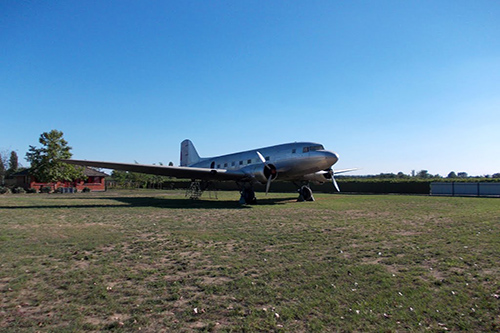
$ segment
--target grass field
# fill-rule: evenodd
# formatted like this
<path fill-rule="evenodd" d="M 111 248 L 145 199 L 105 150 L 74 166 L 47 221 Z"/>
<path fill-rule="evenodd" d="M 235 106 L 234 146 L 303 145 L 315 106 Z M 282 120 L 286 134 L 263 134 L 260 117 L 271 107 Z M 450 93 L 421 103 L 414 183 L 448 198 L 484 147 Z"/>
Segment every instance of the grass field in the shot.
<path fill-rule="evenodd" d="M 381 195 L 315 195 L 317 201 L 297 203 L 295 194 L 258 194 L 260 205 L 240 207 L 238 192 L 219 192 L 217 201 L 206 196 L 200 201 L 184 200 L 184 193 L 171 191 L 112 191 L 105 193 L 0 195 L 0 331 L 80 331 L 85 330 L 162 331 L 459 331 L 500 331 L 500 199 Z"/>

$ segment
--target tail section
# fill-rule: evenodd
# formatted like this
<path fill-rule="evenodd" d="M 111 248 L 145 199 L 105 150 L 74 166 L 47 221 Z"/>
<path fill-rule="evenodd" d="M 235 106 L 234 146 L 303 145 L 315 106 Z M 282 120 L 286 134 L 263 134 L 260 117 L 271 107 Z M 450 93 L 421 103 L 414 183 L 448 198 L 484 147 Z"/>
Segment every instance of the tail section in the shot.
<path fill-rule="evenodd" d="M 200 161 L 201 159 L 195 148 L 193 144 L 190 140 L 187 139 L 183 141 L 182 140 L 181 147 L 180 166 L 187 166 L 191 165 Z"/>

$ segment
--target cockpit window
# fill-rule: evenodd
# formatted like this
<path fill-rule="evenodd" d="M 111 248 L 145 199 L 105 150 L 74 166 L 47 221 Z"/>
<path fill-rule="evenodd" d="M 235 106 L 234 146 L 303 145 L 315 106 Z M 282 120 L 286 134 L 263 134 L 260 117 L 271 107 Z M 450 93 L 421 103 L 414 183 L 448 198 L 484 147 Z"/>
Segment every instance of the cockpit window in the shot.
<path fill-rule="evenodd" d="M 315 145 L 317 146 L 313 146 L 309 147 L 310 151 L 324 150 L 324 147 L 321 145 Z"/>
<path fill-rule="evenodd" d="M 303 153 L 308 153 L 306 152 L 313 151 L 324 150 L 324 146 L 320 145 L 316 145 L 314 146 L 304 147 L 303 149 Z"/>

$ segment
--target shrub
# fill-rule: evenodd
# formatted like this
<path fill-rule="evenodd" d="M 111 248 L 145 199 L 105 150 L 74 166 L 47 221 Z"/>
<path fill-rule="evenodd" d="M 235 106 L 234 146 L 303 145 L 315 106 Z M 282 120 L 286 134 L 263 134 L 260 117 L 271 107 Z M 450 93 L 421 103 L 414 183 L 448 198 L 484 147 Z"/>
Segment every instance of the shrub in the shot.
<path fill-rule="evenodd" d="M 0 194 L 6 194 L 10 193 L 10 189 L 6 187 L 2 186 L 0 186 Z"/>
<path fill-rule="evenodd" d="M 52 188 L 49 186 L 45 186 L 41 188 L 40 191 L 42 193 L 50 193 L 52 192 Z"/>
<path fill-rule="evenodd" d="M 57 193 L 64 193 L 64 188 L 62 187 L 57 188 L 54 192 Z"/>
<path fill-rule="evenodd" d="M 12 193 L 19 194 L 23 194 L 27 192 L 23 189 L 25 188 L 19 187 L 14 188 L 12 189 Z"/>
<path fill-rule="evenodd" d="M 91 191 L 91 189 L 87 187 L 84 187 L 82 190 L 83 193 L 86 193 Z"/>
<path fill-rule="evenodd" d="M 26 193 L 37 193 L 37 189 L 35 188 L 30 188 L 26 190 Z"/>

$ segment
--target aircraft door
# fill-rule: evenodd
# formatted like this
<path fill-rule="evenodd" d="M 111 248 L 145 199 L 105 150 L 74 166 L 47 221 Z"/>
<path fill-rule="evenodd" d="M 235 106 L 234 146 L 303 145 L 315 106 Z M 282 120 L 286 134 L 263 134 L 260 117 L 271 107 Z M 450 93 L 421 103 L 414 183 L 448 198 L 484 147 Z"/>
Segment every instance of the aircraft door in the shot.
<path fill-rule="evenodd" d="M 210 165 L 210 168 L 213 169 L 215 168 L 215 161 L 212 161 Z"/>

